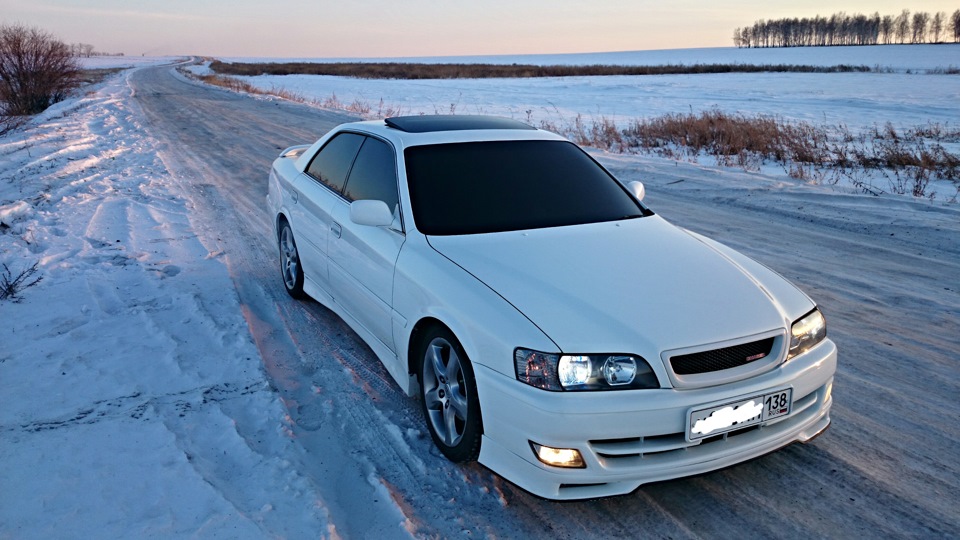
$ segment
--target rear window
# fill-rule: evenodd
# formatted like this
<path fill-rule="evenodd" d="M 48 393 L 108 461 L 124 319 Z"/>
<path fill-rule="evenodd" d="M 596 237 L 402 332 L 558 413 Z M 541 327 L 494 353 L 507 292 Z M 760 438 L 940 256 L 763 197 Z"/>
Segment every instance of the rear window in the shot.
<path fill-rule="evenodd" d="M 532 229 L 611 221 L 645 216 L 647 211 L 604 169 L 573 143 L 561 141 L 494 141 L 408 147 L 404 153 L 414 219 L 419 230 L 426 235 L 459 235 Z"/>

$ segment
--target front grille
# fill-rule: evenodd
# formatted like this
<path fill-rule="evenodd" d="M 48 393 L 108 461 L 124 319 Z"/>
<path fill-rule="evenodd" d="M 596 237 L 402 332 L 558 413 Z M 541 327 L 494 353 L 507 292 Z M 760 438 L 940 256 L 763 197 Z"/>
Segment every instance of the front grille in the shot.
<path fill-rule="evenodd" d="M 671 357 L 670 362 L 674 373 L 678 375 L 688 375 L 713 372 L 738 367 L 763 358 L 770 354 L 775 338 L 771 337 L 757 341 L 723 348 Z"/>

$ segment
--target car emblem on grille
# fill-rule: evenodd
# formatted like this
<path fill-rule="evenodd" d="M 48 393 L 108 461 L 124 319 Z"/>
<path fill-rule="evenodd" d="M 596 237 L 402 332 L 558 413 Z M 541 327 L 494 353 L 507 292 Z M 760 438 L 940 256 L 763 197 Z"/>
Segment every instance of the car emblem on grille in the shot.
<path fill-rule="evenodd" d="M 762 358 L 767 355 L 765 353 L 761 353 L 759 354 L 758 354 L 746 357 L 745 362 L 751 362 L 758 359 Z"/>

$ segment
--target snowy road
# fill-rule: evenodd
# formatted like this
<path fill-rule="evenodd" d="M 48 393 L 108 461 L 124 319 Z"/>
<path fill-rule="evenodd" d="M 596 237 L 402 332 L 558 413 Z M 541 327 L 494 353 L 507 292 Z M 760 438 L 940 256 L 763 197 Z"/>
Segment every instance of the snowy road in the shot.
<path fill-rule="evenodd" d="M 268 373 L 291 416 L 295 439 L 309 459 L 295 465 L 313 482 L 337 534 L 350 539 L 404 535 L 405 530 L 419 537 L 728 537 L 955 536 L 960 534 L 960 387 L 960 208 L 919 201 L 844 195 L 817 188 L 782 186 L 765 177 L 646 158 L 599 156 L 622 180 L 644 179 L 651 207 L 672 222 L 705 233 L 760 260 L 798 283 L 821 304 L 840 352 L 832 428 L 811 445 L 791 447 L 763 458 L 710 475 L 645 486 L 633 494 L 612 499 L 558 504 L 529 496 L 482 467 L 450 465 L 431 445 L 416 403 L 400 393 L 367 347 L 335 316 L 315 303 L 290 301 L 280 284 L 264 201 L 269 163 L 282 147 L 313 140 L 346 117 L 286 103 L 254 99 L 189 83 L 163 68 L 142 68 L 131 77 L 135 98 L 148 118 L 145 128 L 162 143 L 162 162 L 186 187 L 203 244 L 223 251 L 247 321 Z M 225 479 L 218 487 L 229 490 L 236 480 Z"/>

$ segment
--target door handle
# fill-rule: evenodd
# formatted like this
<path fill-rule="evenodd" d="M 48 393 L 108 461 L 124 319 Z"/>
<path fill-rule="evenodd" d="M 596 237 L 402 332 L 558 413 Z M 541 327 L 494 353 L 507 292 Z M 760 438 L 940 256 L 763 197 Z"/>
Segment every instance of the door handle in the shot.
<path fill-rule="evenodd" d="M 336 222 L 332 222 L 331 229 L 332 233 L 334 234 L 336 238 L 340 238 L 342 233 L 342 226 L 338 223 Z"/>
<path fill-rule="evenodd" d="M 292 190 L 292 197 L 293 201 L 296 205 L 297 202 L 298 204 L 299 192 L 295 190 Z"/>

